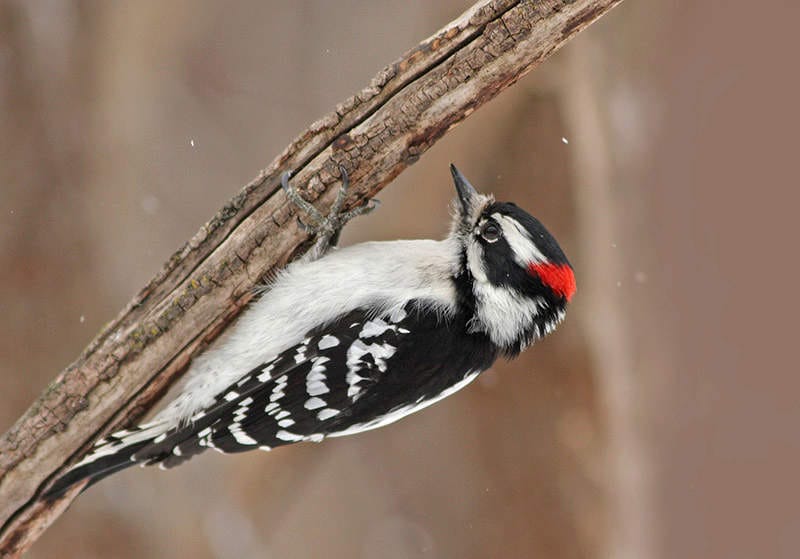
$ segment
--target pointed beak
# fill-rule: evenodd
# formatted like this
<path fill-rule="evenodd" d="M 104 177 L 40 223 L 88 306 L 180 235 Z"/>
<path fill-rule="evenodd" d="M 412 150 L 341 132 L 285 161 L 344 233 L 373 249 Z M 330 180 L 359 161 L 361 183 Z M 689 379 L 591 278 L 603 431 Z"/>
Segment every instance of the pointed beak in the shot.
<path fill-rule="evenodd" d="M 451 163 L 450 168 L 464 215 L 469 213 L 474 201 L 479 194 L 476 190 L 456 167 Z"/>

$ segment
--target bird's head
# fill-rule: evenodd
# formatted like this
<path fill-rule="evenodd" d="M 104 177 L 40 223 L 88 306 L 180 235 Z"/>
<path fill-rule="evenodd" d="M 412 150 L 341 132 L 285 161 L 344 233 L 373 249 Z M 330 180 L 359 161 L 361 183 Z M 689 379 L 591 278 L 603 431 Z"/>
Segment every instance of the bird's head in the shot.
<path fill-rule="evenodd" d="M 485 333 L 508 355 L 514 356 L 531 343 L 551 332 L 564 317 L 567 304 L 577 289 L 573 269 L 556 240 L 538 220 L 511 202 L 497 202 L 490 196 L 480 194 L 452 164 L 451 170 L 458 195 L 455 207 L 451 236 L 458 241 L 462 253 L 459 283 L 472 297 L 473 316 L 470 321 L 470 330 Z"/>

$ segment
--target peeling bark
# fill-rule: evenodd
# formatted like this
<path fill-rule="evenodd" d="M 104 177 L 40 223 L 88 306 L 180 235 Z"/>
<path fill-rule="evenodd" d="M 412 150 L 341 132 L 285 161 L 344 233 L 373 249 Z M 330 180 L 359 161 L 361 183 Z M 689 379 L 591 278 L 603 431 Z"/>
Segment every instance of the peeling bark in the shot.
<path fill-rule="evenodd" d="M 324 209 L 334 200 L 340 165 L 344 165 L 353 181 L 347 205 L 351 207 L 374 195 L 458 123 L 557 50 L 564 42 L 622 0 L 554 0 L 532 1 L 486 0 L 479 3 L 376 75 L 368 86 L 303 131 L 276 159 L 199 230 L 82 353 L 76 361 L 63 371 L 0 441 L 0 556 L 20 555 L 68 505 L 76 491 L 51 504 L 36 500 L 41 490 L 104 433 L 130 424 L 146 412 L 181 374 L 190 360 L 224 329 L 252 297 L 254 286 L 265 276 L 289 262 L 309 246 L 310 240 L 293 219 L 294 211 L 278 186 L 281 172 L 292 168 L 294 185 L 306 185 L 305 196 Z"/>

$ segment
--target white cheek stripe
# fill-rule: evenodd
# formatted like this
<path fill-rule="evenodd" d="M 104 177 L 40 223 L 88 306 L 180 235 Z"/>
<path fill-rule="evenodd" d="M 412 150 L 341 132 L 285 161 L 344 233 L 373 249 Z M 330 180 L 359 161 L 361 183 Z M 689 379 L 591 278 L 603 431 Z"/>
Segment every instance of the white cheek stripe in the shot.
<path fill-rule="evenodd" d="M 538 263 L 545 262 L 546 258 L 538 248 L 530 237 L 527 231 L 513 218 L 497 213 L 493 213 L 492 216 L 501 227 L 505 238 L 512 250 L 516 262 L 521 266 L 526 267 L 531 263 Z"/>
<path fill-rule="evenodd" d="M 487 283 L 474 283 L 473 290 L 477 302 L 474 320 L 469 327 L 470 332 L 480 331 L 487 334 L 496 345 L 507 346 L 513 343 L 521 333 L 529 328 L 539 313 L 547 304 L 540 298 L 529 299 L 506 287 L 494 286 Z"/>
<path fill-rule="evenodd" d="M 487 282 L 488 278 L 485 272 L 483 262 L 483 249 L 479 242 L 472 240 L 469 244 L 467 250 L 467 265 L 471 274 L 476 282 Z"/>

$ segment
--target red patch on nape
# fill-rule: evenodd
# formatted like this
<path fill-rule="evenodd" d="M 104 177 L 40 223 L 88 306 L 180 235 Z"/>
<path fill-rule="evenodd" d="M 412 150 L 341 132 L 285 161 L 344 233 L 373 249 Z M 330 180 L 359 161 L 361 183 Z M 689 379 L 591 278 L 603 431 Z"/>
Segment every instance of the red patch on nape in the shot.
<path fill-rule="evenodd" d="M 541 282 L 557 294 L 564 297 L 569 302 L 576 290 L 576 283 L 573 271 L 569 265 L 563 264 L 541 263 L 530 263 L 527 270 L 530 274 L 538 276 Z"/>

